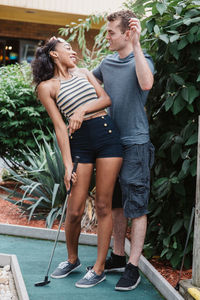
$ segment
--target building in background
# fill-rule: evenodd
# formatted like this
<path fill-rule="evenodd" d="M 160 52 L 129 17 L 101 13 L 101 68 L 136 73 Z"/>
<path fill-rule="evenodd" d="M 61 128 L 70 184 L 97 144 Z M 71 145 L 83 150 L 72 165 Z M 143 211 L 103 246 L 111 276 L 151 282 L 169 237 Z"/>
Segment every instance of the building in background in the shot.
<path fill-rule="evenodd" d="M 25 60 L 29 62 L 32 60 L 35 50 L 39 42 L 47 39 L 52 36 L 58 36 L 58 29 L 72 22 L 76 22 L 80 18 L 84 18 L 91 14 L 94 14 L 113 11 L 120 8 L 122 6 L 123 0 L 61 0 L 0 0 L 0 66 L 17 62 L 21 62 Z M 87 36 L 87 42 L 93 44 L 93 39 L 102 24 L 100 24 L 93 27 L 93 28 Z M 72 45 L 79 54 L 81 50 L 77 48 L 77 44 Z"/>

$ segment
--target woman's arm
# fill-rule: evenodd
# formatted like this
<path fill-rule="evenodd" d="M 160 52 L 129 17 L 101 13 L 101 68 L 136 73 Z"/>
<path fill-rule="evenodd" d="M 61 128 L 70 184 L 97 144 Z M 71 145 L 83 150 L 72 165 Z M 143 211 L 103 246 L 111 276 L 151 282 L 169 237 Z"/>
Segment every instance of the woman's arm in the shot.
<path fill-rule="evenodd" d="M 91 103 L 85 104 L 85 109 L 86 113 L 89 113 L 97 111 L 105 108 L 111 105 L 111 101 L 109 96 L 108 95 L 105 91 L 92 73 L 86 69 L 83 69 L 82 72 L 84 72 L 86 75 L 88 80 L 94 87 L 98 97 L 98 101 L 92 101 Z M 98 104 L 98 106 L 96 102 L 100 102 Z"/>
<path fill-rule="evenodd" d="M 70 185 L 70 178 L 71 180 L 73 166 L 72 161 L 70 147 L 68 135 L 67 128 L 57 107 L 51 95 L 51 88 L 50 84 L 46 82 L 41 82 L 43 83 L 40 83 L 37 89 L 39 98 L 46 110 L 53 123 L 58 143 L 58 144 L 60 148 L 65 168 L 65 177 L 64 179 L 67 190 L 69 189 Z"/>
<path fill-rule="evenodd" d="M 70 134 L 80 128 L 85 114 L 95 112 L 103 109 L 111 105 L 111 101 L 110 98 L 95 78 L 93 74 L 86 69 L 79 69 L 86 75 L 89 82 L 94 86 L 96 93 L 98 97 L 98 100 L 94 100 L 87 103 L 81 106 L 77 109 L 74 112 L 71 118 L 70 119 L 69 126 L 69 130 Z"/>

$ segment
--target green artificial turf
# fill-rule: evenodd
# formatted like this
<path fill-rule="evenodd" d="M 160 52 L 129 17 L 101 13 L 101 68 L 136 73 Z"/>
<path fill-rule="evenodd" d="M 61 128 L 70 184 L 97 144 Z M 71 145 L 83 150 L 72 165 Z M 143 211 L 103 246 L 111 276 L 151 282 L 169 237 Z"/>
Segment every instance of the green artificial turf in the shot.
<path fill-rule="evenodd" d="M 103 299 L 116 300 L 120 299 L 153 300 L 164 299 L 149 281 L 141 274 L 142 279 L 141 282 L 135 290 L 124 292 L 115 291 L 114 287 L 120 276 L 118 273 L 110 273 L 106 275 L 106 280 L 94 287 L 85 289 L 76 288 L 75 283 L 86 274 L 86 266 L 93 264 L 97 254 L 97 248 L 92 246 L 82 245 L 79 246 L 79 257 L 82 263 L 82 267 L 67 277 L 62 279 L 49 279 L 52 281 L 48 285 L 41 287 L 35 287 L 34 284 L 39 281 L 43 281 L 46 273 L 50 256 L 54 242 L 50 241 L 10 236 L 4 235 L 0 235 L 0 253 L 11 254 L 16 254 L 26 286 L 30 299 L 31 300 L 62 300 L 66 299 L 73 300 L 88 300 L 92 299 L 97 300 Z M 60 262 L 66 259 L 66 248 L 65 243 L 59 242 L 57 245 L 50 272 L 51 273 Z"/>

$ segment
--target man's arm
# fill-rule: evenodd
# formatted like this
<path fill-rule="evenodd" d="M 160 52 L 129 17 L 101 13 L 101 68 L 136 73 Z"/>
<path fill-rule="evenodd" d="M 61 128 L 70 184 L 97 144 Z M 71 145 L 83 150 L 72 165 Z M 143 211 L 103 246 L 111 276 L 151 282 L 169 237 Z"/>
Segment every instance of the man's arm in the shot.
<path fill-rule="evenodd" d="M 102 81 L 100 81 L 96 76 L 95 78 L 100 85 L 102 85 Z M 93 75 L 95 76 L 94 73 Z"/>
<path fill-rule="evenodd" d="M 140 43 L 140 38 L 141 28 L 139 20 L 135 18 L 132 18 L 129 23 L 130 29 L 130 38 L 132 42 L 133 52 L 134 52 L 135 60 L 136 72 L 139 84 L 142 90 L 149 90 L 152 88 L 154 79 L 153 76 L 152 72 L 146 59 L 142 50 Z"/>
<path fill-rule="evenodd" d="M 99 65 L 94 69 L 92 70 L 92 74 L 93 74 L 100 85 L 104 84 L 103 83 L 103 79 L 101 69 L 101 62 L 100 65 Z"/>

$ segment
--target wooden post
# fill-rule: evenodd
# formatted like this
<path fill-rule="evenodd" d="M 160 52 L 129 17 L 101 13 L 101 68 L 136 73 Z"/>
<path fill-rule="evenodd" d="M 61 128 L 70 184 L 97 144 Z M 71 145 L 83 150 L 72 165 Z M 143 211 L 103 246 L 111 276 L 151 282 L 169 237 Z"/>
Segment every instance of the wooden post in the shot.
<path fill-rule="evenodd" d="M 198 122 L 198 138 L 197 157 L 197 167 L 196 186 L 196 198 L 195 213 L 194 232 L 193 252 L 193 257 L 192 276 L 192 284 L 195 286 L 200 288 L 200 117 L 199 115 Z"/>

